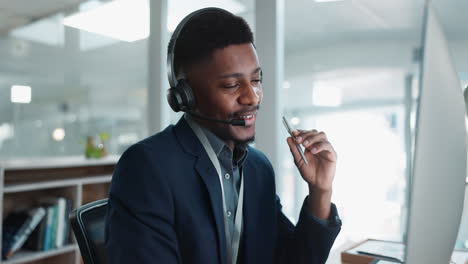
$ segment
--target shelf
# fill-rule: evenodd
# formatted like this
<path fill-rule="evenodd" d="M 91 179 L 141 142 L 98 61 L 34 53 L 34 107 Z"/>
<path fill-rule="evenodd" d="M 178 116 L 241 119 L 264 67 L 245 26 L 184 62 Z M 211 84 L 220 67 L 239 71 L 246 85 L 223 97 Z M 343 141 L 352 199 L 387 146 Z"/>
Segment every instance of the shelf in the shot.
<path fill-rule="evenodd" d="M 0 161 L 0 168 L 7 170 L 15 170 L 36 169 L 59 168 L 75 167 L 88 166 L 105 165 L 116 164 L 120 157 L 119 155 L 110 155 L 104 158 L 96 159 L 87 159 L 83 156 L 56 157 L 38 158 L 24 159 L 20 159 Z"/>
<path fill-rule="evenodd" d="M 112 175 L 103 175 L 99 176 L 95 176 L 83 178 L 75 178 L 60 180 L 49 181 L 29 183 L 13 184 L 6 184 L 4 187 L 4 193 L 14 193 L 19 192 L 39 190 L 57 188 L 73 186 L 82 184 L 83 185 L 88 184 L 105 183 L 111 181 Z"/>
<path fill-rule="evenodd" d="M 72 209 L 76 209 L 84 204 L 107 197 L 111 183 L 112 178 L 119 156 L 111 156 L 101 159 L 89 159 L 78 157 L 51 158 L 15 161 L 0 161 L 0 219 L 4 219 L 14 211 L 28 210 L 39 206 L 48 197 L 62 197 L 72 202 Z M 21 250 L 15 253 L 10 260 L 0 261 L 1 264 L 82 264 L 80 252 L 75 237 L 70 229 L 70 243 L 63 247 L 46 251 Z M 0 227 L 0 238 L 3 232 L 3 223 Z M 0 250 L 2 244 L 0 239 Z"/>
<path fill-rule="evenodd" d="M 72 244 L 56 249 L 50 249 L 52 250 L 37 252 L 39 251 L 30 251 L 22 250 L 18 252 L 10 259 L 6 261 L 2 261 L 2 264 L 17 264 L 24 263 L 32 261 L 40 260 L 46 258 L 55 256 L 75 251 L 79 248 L 76 244 Z"/>

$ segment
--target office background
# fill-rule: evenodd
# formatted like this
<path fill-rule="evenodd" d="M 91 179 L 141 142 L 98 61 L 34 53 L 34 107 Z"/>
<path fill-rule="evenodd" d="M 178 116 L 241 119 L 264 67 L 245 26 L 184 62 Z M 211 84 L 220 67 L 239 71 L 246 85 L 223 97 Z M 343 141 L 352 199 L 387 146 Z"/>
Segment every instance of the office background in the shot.
<path fill-rule="evenodd" d="M 29 159 L 83 155 L 87 137 L 92 136 L 97 142 L 99 133 L 108 133 L 107 152 L 119 155 L 133 143 L 156 132 L 170 123 L 175 123 L 181 115 L 170 112 L 163 96 L 168 87 L 164 57 L 167 40 L 178 22 L 191 11 L 206 6 L 216 6 L 225 8 L 245 18 L 255 31 L 259 49 L 272 38 L 279 38 L 275 44 L 273 57 L 260 56 L 261 64 L 277 65 L 273 70 L 265 71 L 264 93 L 273 100 L 267 99 L 260 115 L 272 117 L 285 114 L 296 128 L 325 130 L 339 155 L 333 199 L 345 224 L 334 248 L 369 238 L 401 241 L 405 232 L 408 153 L 414 130 L 414 111 L 417 100 L 419 74 L 418 69 L 424 0 L 382 0 L 302 1 L 232 0 L 206 1 L 173 0 L 161 1 L 127 0 L 103 1 L 61 0 L 35 1 L 17 0 L 0 2 L 0 160 Z M 278 191 L 288 217 L 295 221 L 307 189 L 294 166 L 285 142 L 286 132 L 273 121 L 278 130 L 270 136 L 265 129 L 260 129 L 258 147 L 266 151 L 276 167 Z M 445 29 L 462 87 L 468 86 L 468 25 L 465 12 L 468 2 L 464 0 L 435 0 L 434 4 Z M 78 23 L 78 27 L 103 31 L 99 34 L 64 25 L 63 20 L 77 14 L 88 14 L 112 3 L 118 15 L 114 17 L 106 10 L 68 23 Z M 468 248 L 468 205 L 467 201 L 456 248 Z M 15 103 L 13 85 L 30 86 L 21 95 L 24 103 Z M 271 148 L 265 148 L 264 138 L 277 143 Z M 264 31 L 274 22 L 272 35 Z M 441 139 L 450 134 L 441 128 Z"/>

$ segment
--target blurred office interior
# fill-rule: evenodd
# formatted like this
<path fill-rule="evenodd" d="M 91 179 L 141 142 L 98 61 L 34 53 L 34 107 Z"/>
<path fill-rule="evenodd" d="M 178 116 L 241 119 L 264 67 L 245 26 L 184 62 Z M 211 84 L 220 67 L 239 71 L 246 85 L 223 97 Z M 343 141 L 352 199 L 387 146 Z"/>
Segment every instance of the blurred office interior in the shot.
<path fill-rule="evenodd" d="M 266 97 L 273 93 L 274 100 L 267 100 L 263 110 L 276 109 L 262 115 L 273 117 L 285 115 L 295 128 L 325 130 L 339 157 L 333 196 L 343 222 L 343 228 L 335 244 L 329 263 L 339 263 L 339 253 L 343 248 L 368 238 L 403 241 L 407 211 L 407 181 L 411 156 L 411 144 L 415 131 L 415 111 L 417 104 L 424 0 L 293 0 L 289 1 L 243 0 L 55 0 L 36 1 L 0 1 L 0 165 L 19 163 L 67 160 L 71 162 L 83 159 L 89 138 L 97 144 L 105 137 L 106 156 L 114 161 L 132 144 L 176 122 L 182 116 L 170 111 L 164 97 L 165 91 L 169 86 L 165 72 L 165 56 L 167 40 L 179 21 L 191 11 L 208 6 L 221 7 L 245 18 L 252 27 L 259 42 L 264 43 L 259 27 L 265 28 L 269 3 L 277 3 L 278 43 L 274 61 L 280 63 L 278 72 L 264 71 L 265 83 L 263 88 Z M 258 145 L 271 158 L 276 170 L 277 192 L 282 201 L 284 213 L 294 222 L 297 218 L 304 198 L 308 191 L 293 162 L 286 144 L 287 132 L 277 125 L 279 131 L 272 136 L 262 129 L 257 133 Z M 468 26 L 466 14 L 468 0 L 433 0 L 434 5 L 444 28 L 460 81 L 460 90 L 468 87 Z M 468 249 L 468 201 L 465 208 L 456 245 L 457 249 Z M 263 149 L 262 137 L 270 139 L 271 148 Z M 441 129 L 441 138 L 450 136 L 450 132 Z"/>

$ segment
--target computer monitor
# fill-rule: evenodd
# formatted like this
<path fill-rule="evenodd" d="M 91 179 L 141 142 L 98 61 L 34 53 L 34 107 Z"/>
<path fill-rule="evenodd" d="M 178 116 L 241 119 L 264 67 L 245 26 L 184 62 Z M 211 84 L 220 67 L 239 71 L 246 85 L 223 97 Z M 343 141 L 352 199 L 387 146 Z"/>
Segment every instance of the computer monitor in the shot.
<path fill-rule="evenodd" d="M 414 159 L 410 190 L 410 194 L 405 256 L 405 263 L 410 264 L 430 263 L 439 264 L 449 263 L 454 247 L 460 223 L 463 207 L 467 159 L 465 118 L 466 113 L 462 88 L 452 61 L 442 27 L 430 2 L 426 4 L 423 40 L 423 55 L 421 65 L 420 88 L 420 94 L 417 112 Z"/>

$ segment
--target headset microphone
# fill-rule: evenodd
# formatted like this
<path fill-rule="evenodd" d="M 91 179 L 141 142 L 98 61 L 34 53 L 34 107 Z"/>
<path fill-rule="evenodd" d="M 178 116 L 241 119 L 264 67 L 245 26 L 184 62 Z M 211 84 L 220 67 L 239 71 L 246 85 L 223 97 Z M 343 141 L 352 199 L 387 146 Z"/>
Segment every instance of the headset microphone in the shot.
<path fill-rule="evenodd" d="M 202 115 L 194 112 L 190 110 L 185 110 L 185 109 L 181 111 L 183 111 L 197 118 L 198 118 L 210 121 L 222 123 L 227 124 L 234 126 L 245 126 L 245 121 L 244 119 L 240 119 L 222 120 L 213 118 Z"/>

